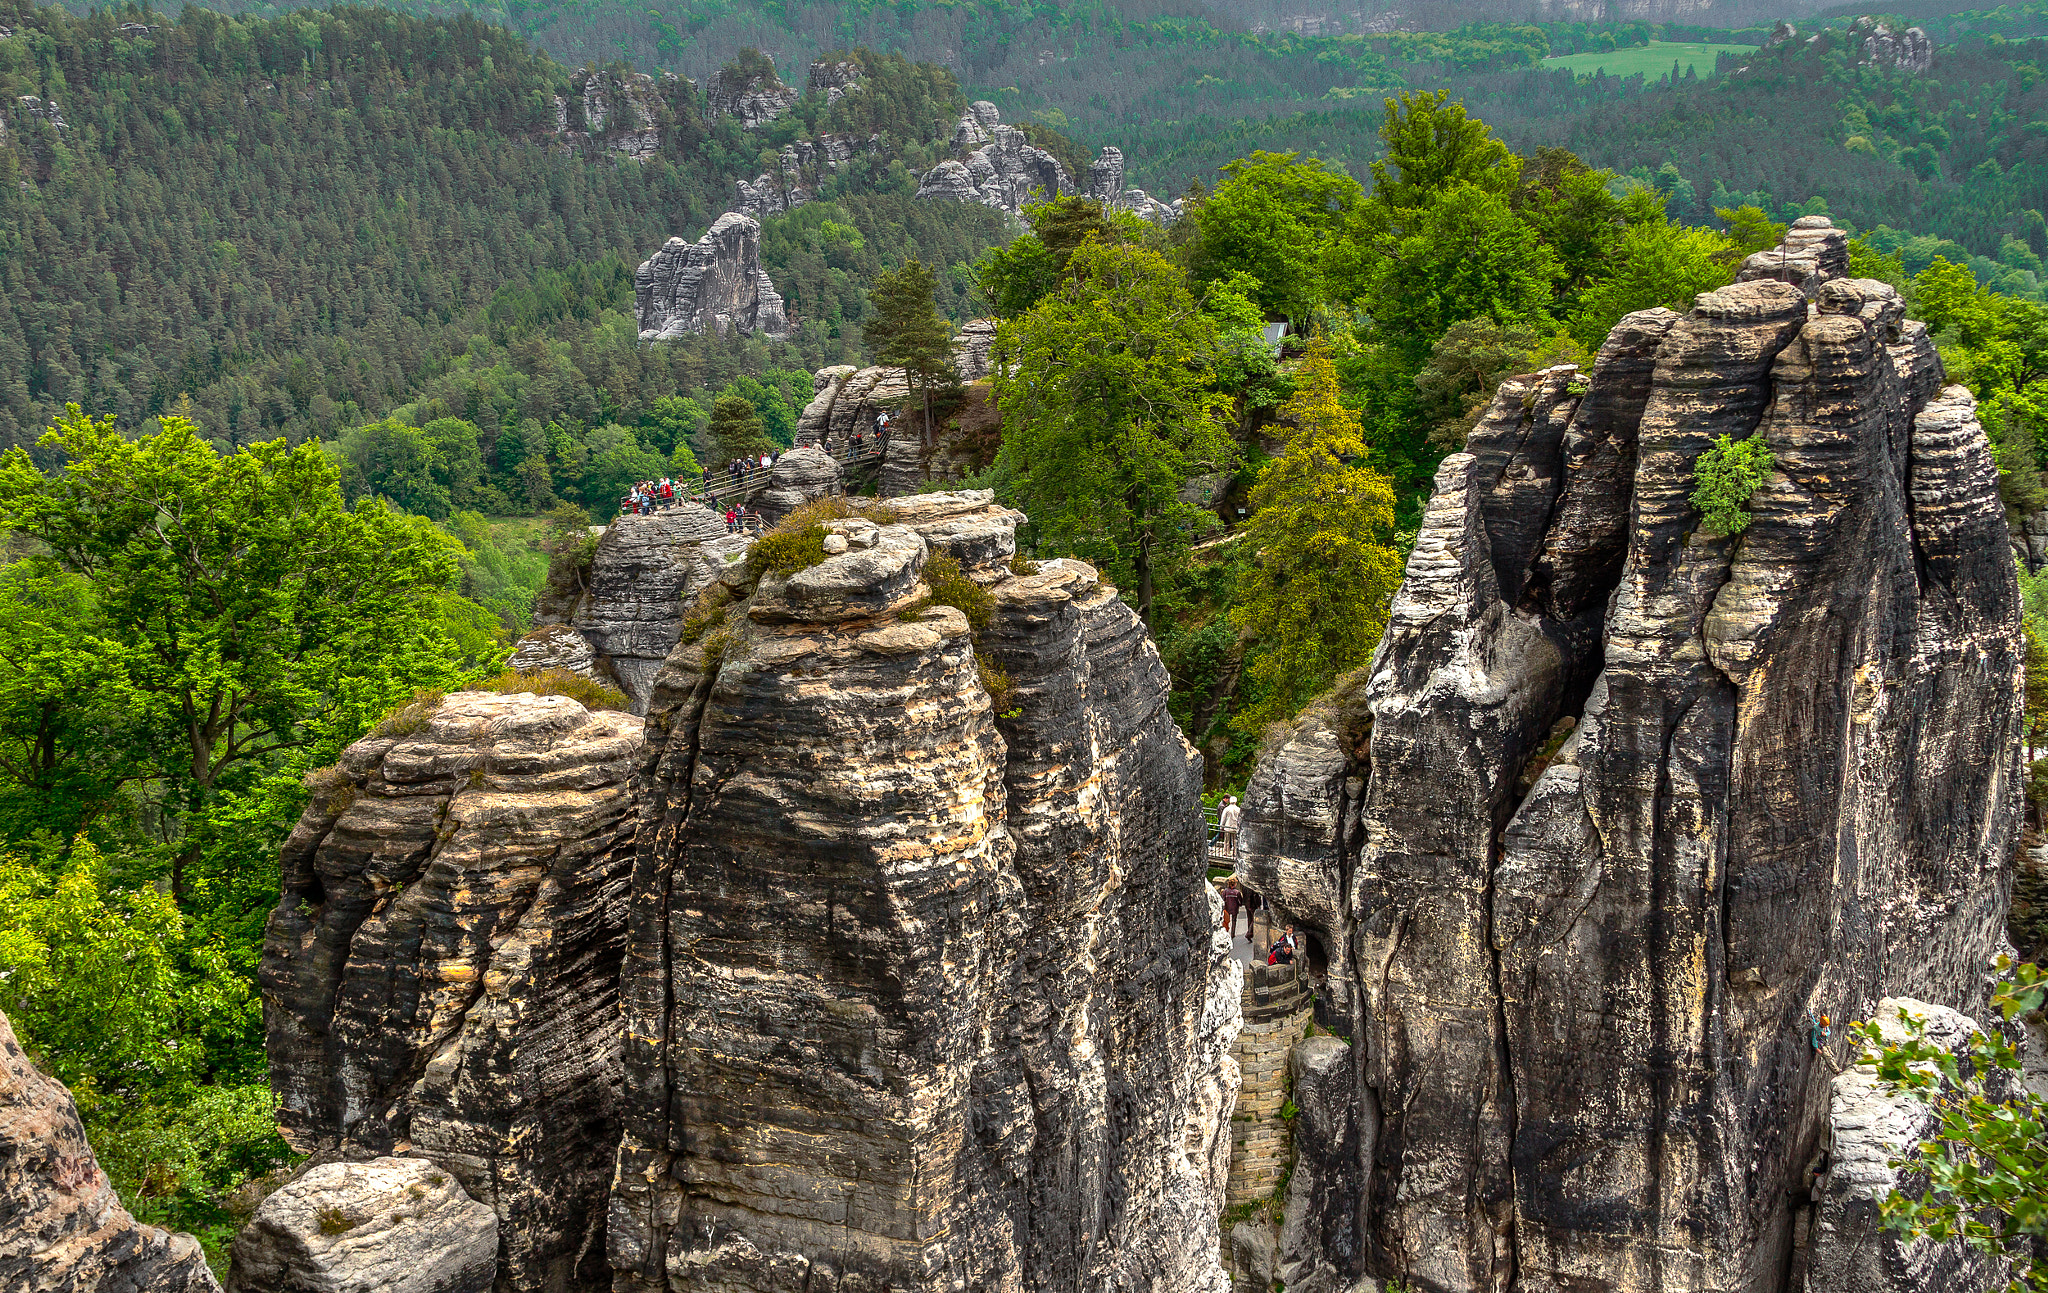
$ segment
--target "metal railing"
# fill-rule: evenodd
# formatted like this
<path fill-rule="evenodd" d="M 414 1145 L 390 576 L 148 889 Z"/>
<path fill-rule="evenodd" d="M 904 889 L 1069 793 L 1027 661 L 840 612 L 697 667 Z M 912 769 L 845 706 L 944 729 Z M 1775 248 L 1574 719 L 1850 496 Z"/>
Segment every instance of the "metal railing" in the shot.
<path fill-rule="evenodd" d="M 678 485 L 675 499 L 655 505 L 656 512 L 683 502 L 694 502 L 718 512 L 748 503 L 770 483 L 773 469 L 755 465 L 739 473 L 713 471 L 702 486 L 692 492 Z M 827 449 L 837 461 L 848 467 L 875 461 L 881 457 L 881 440 L 877 437 L 863 442 L 858 452 L 849 444 L 837 450 Z M 748 532 L 758 532 L 758 525 L 752 525 Z"/>

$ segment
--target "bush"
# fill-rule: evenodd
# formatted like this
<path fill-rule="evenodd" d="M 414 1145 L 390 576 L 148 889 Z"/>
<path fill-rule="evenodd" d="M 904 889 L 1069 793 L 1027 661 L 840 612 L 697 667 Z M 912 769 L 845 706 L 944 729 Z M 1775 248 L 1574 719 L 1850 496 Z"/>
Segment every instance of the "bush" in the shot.
<path fill-rule="evenodd" d="M 437 689 L 420 689 L 407 701 L 390 711 L 372 730 L 372 735 L 379 737 L 399 737 L 413 734 L 425 728 L 446 696 Z"/>
<path fill-rule="evenodd" d="M 821 524 L 810 524 L 786 531 L 781 524 L 754 542 L 748 549 L 750 572 L 757 578 L 769 573 L 789 575 L 822 563 L 826 558 L 823 544 L 826 532 Z"/>
<path fill-rule="evenodd" d="M 1775 466 L 1775 457 L 1760 435 L 1754 435 L 1733 444 L 1725 434 L 1697 460 L 1695 471 L 1696 486 L 1689 501 L 1702 513 L 1702 526 L 1711 532 L 1732 536 L 1745 530 L 1752 519 L 1746 505 Z"/>
<path fill-rule="evenodd" d="M 1010 717 L 1016 712 L 1007 705 L 1014 692 L 1014 684 L 1010 676 L 979 651 L 975 656 L 979 679 L 984 689 L 990 696 L 993 708 L 999 716 Z"/>
<path fill-rule="evenodd" d="M 927 560 L 923 569 L 923 578 L 929 589 L 931 603 L 954 607 L 965 615 L 973 632 L 977 634 L 986 629 L 992 617 L 995 601 L 993 595 L 964 574 L 957 559 L 947 554 L 934 553 Z"/>
<path fill-rule="evenodd" d="M 694 644 L 713 628 L 724 625 L 732 596 L 730 590 L 722 582 L 714 584 L 697 597 L 686 614 L 682 624 L 679 640 L 682 644 Z"/>
<path fill-rule="evenodd" d="M 629 709 L 627 698 L 623 693 L 598 681 L 562 668 L 550 668 L 530 673 L 508 669 L 494 677 L 474 683 L 468 690 L 511 694 L 560 695 L 576 700 L 592 711 L 610 710 L 623 711 Z"/>

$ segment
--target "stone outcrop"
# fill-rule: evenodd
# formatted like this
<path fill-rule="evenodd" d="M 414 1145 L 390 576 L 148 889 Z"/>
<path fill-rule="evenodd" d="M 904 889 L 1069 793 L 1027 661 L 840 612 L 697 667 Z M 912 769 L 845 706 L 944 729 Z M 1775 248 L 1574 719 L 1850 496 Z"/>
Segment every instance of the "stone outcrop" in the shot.
<path fill-rule="evenodd" d="M 1922 1145 L 1939 1137 L 1939 1115 L 1931 1106 L 1885 1086 L 1872 1063 L 1855 1063 L 1833 1078 L 1829 1099 L 1825 1168 L 1813 1187 L 1815 1214 L 1803 1293 L 1918 1293 L 1923 1290 L 2000 1289 L 2009 1277 L 2004 1264 L 1972 1251 L 1961 1242 L 1905 1241 L 1885 1228 L 1879 1205 L 1894 1189 L 1917 1198 L 1926 1188 L 1925 1175 L 1892 1167 L 1893 1161 L 1914 1161 Z M 1921 1021 L 1927 1041 L 1964 1056 L 1976 1022 L 1952 1010 L 1909 999 L 1885 998 L 1871 1016 L 1889 1042 L 1903 1042 L 1909 1034 L 1899 1015 L 1902 1010 Z"/>
<path fill-rule="evenodd" d="M 4 1014 L 0 1014 L 0 1288 L 48 1293 L 220 1293 L 197 1239 L 139 1223 L 125 1210 L 93 1154 L 70 1091 L 32 1064 Z"/>
<path fill-rule="evenodd" d="M 849 133 L 831 133 L 791 142 L 779 152 L 775 170 L 763 172 L 752 181 L 739 181 L 740 211 L 758 217 L 789 211 L 814 200 L 815 186 L 830 173 L 840 169 L 857 156 L 878 154 L 886 148 L 885 138 L 878 132 L 863 140 Z"/>
<path fill-rule="evenodd" d="M 595 648 L 583 634 L 568 624 L 549 624 L 535 629 L 521 638 L 506 663 L 506 669 L 522 673 L 536 673 L 550 669 L 562 669 L 586 677 L 609 678 L 609 670 L 600 664 Z"/>
<path fill-rule="evenodd" d="M 786 335 L 790 329 L 783 302 L 760 263 L 760 223 L 748 215 L 731 211 L 719 218 L 695 244 L 676 236 L 637 269 L 635 277 L 636 314 L 642 340 L 667 340 L 693 333 L 737 331 L 744 334 Z"/>
<path fill-rule="evenodd" d="M 1047 151 L 1032 146 L 1022 130 L 1003 124 L 995 104 L 976 100 L 958 123 L 951 143 L 964 156 L 940 162 L 922 177 L 917 197 L 983 204 L 1020 217 L 1026 204 L 1063 196 L 1086 196 L 1161 224 L 1179 216 L 1180 203 L 1162 204 L 1140 189 L 1124 187 L 1124 160 L 1120 149 L 1107 146 L 1091 165 L 1086 180 L 1077 180 Z"/>
<path fill-rule="evenodd" d="M 425 1159 L 384 1157 L 362 1162 L 339 1161 L 316 1165 L 269 1196 L 235 1239 L 228 1293 L 491 1293 L 497 1275 L 498 1219 L 491 1209 L 476 1202 L 450 1174 Z"/>
<path fill-rule="evenodd" d="M 644 712 L 656 674 L 680 635 L 685 603 L 700 590 L 710 585 L 745 549 L 747 538 L 728 534 L 721 516 L 697 504 L 681 504 L 643 516 L 620 516 L 606 529 L 592 557 L 587 589 L 577 601 L 568 621 L 591 643 L 601 663 L 633 703 L 635 712 Z"/>
<path fill-rule="evenodd" d="M 659 81 L 646 74 L 632 73 L 621 76 L 613 72 L 584 68 L 571 75 L 570 95 L 553 97 L 556 135 L 569 144 L 599 146 L 632 161 L 645 161 L 656 155 L 660 149 L 663 100 L 679 94 L 683 83 L 673 73 L 664 73 Z"/>
<path fill-rule="evenodd" d="M 1934 57 L 1934 43 L 1924 30 L 1916 26 L 1901 30 L 1884 18 L 1860 17 L 1851 24 L 1846 35 L 1850 48 L 1863 61 L 1911 73 L 1923 73 L 1931 69 Z"/>
<path fill-rule="evenodd" d="M 1779 248 L 1756 252 L 1747 257 L 1738 275 L 1739 281 L 1748 282 L 1768 280 L 1781 281 L 1800 288 L 1809 300 L 1814 297 L 1823 283 L 1848 277 L 1847 237 L 1825 216 L 1806 216 L 1795 220 Z"/>
<path fill-rule="evenodd" d="M 769 475 L 768 484 L 756 497 L 753 505 L 765 524 L 772 525 L 805 503 L 842 492 L 841 464 L 820 446 L 809 445 L 796 447 L 778 457 Z"/>
<path fill-rule="evenodd" d="M 724 626 L 669 657 L 649 713 L 649 781 L 624 982 L 629 1111 L 607 1239 L 619 1289 L 1130 1287 L 1221 1290 L 1214 1235 L 1239 975 L 1205 883 L 1198 763 L 1165 710 L 1166 676 L 1139 622 L 1089 566 L 1065 560 L 1013 575 L 1015 514 L 982 493 L 895 499 L 896 520 L 833 522 L 847 551 L 792 575 L 729 579 Z M 994 595 L 993 619 L 976 640 L 960 611 L 925 604 L 921 570 L 932 551 L 946 551 Z M 990 695 L 976 653 L 1007 679 Z"/>
<path fill-rule="evenodd" d="M 902 370 L 884 366 L 859 370 L 843 364 L 819 370 L 814 375 L 814 397 L 801 414 L 795 440 L 798 445 L 820 444 L 841 457 L 851 452 L 853 435 L 861 435 L 864 449 L 879 449 L 883 456 L 878 482 L 883 496 L 907 495 L 934 482 L 954 482 L 987 465 L 972 445 L 959 444 L 962 431 L 989 431 L 999 443 L 997 419 L 986 380 L 991 370 L 990 353 L 997 332 L 995 319 L 976 319 L 962 325 L 952 344 L 955 372 L 968 387 L 966 400 L 953 411 L 954 427 L 939 425 L 929 444 L 925 436 L 921 400 Z"/>
<path fill-rule="evenodd" d="M 722 69 L 712 80 L 707 93 L 707 110 L 711 116 L 732 116 L 746 129 L 755 129 L 768 124 L 788 112 L 801 96 L 799 91 L 782 83 L 771 67 L 763 72 L 748 74 L 733 68 Z"/>
<path fill-rule="evenodd" d="M 2017 591 L 1989 448 L 1960 387 L 1944 390 L 1930 340 L 1885 284 L 1842 278 L 1841 233 L 1803 221 L 1775 251 L 1684 313 L 1633 314 L 1609 335 L 1590 374 L 1566 366 L 1508 379 L 1460 452 L 1445 460 L 1368 678 L 1303 719 L 1260 763 L 1247 792 L 1241 876 L 1309 931 L 1309 962 L 1326 962 L 1336 1030 L 1352 1039 L 1349 1093 L 1330 1092 L 1363 1155 L 1350 1173 L 1319 1166 L 1289 1203 L 1328 1237 L 1283 1255 L 1336 1281 L 1398 1276 L 1426 1288 L 1778 1289 L 1811 1219 L 1802 1176 L 1826 1136 L 1834 1066 L 1806 1043 L 1808 1016 L 1863 1017 L 1888 995 L 1976 1008 L 2001 930 L 2020 802 Z M 1776 458 L 1738 536 L 1707 531 L 1690 502 L 1697 459 L 1720 436 L 1762 436 Z"/>
<path fill-rule="evenodd" d="M 314 796 L 281 853 L 282 898 L 269 920 L 261 969 L 272 1081 L 280 1099 L 279 1123 L 296 1149 L 359 1162 L 393 1156 L 428 1160 L 495 1216 L 499 1293 L 537 1293 L 603 1287 L 602 1232 L 611 1162 L 622 1118 L 618 988 L 633 842 L 638 825 L 632 781 L 645 747 L 641 721 L 626 713 L 590 712 L 569 697 L 457 692 L 435 706 L 404 710 L 308 782 Z"/>
<path fill-rule="evenodd" d="M 968 383 L 984 380 L 991 375 L 990 353 L 997 332 L 997 320 L 989 317 L 969 321 L 961 325 L 953 344 L 953 361 L 959 381 Z"/>
<path fill-rule="evenodd" d="M 850 60 L 831 61 L 817 60 L 810 64 L 807 75 L 806 88 L 808 93 L 824 94 L 828 108 L 846 96 L 859 90 L 863 69 L 860 63 Z"/>

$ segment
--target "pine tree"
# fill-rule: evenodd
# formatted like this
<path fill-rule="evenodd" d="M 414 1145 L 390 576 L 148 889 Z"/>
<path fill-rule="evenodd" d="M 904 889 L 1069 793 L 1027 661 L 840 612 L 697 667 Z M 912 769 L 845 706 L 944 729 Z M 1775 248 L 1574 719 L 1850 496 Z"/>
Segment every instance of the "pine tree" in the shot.
<path fill-rule="evenodd" d="M 1250 496 L 1255 509 L 1245 531 L 1256 555 L 1245 596 L 1230 616 L 1238 630 L 1256 635 L 1247 669 L 1256 700 L 1233 721 L 1249 734 L 1293 715 L 1341 674 L 1367 665 L 1387 622 L 1389 602 L 1402 577 L 1402 556 L 1389 544 L 1394 520 L 1392 487 L 1384 475 L 1359 463 L 1367 452 L 1358 418 L 1340 404 L 1337 374 L 1325 343 L 1314 339 L 1297 375 L 1297 393 L 1281 411 L 1292 426 L 1284 451 L 1263 470 Z"/>
<path fill-rule="evenodd" d="M 762 420 L 752 404 L 743 397 L 733 395 L 719 398 L 714 406 L 708 426 L 708 435 L 717 446 L 721 461 L 728 462 L 734 459 L 752 459 L 773 446 L 765 432 Z"/>
<path fill-rule="evenodd" d="M 943 390 L 958 384 L 951 353 L 952 327 L 936 305 L 937 280 L 928 267 L 913 258 L 896 271 L 879 273 L 870 294 L 871 318 L 863 327 L 863 337 L 878 363 L 903 368 L 921 395 L 924 413 L 923 449 L 929 454 L 933 441 L 931 396 L 935 386 Z"/>

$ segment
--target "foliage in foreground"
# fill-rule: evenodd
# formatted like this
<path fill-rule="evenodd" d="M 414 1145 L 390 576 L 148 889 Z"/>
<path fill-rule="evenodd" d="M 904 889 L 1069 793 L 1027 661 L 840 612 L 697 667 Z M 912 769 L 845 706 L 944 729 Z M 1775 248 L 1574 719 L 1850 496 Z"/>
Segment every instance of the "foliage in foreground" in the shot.
<path fill-rule="evenodd" d="M 1852 1027 L 1884 1082 L 1932 1108 L 1940 1118 L 1939 1135 L 1924 1142 L 1916 1159 L 1892 1162 L 1894 1169 L 1925 1174 L 1926 1189 L 1917 1195 L 1894 1190 L 1880 1205 L 1887 1227 L 1904 1235 L 1941 1241 L 1959 1239 L 1974 1250 L 2013 1262 L 2012 1291 L 2048 1289 L 2048 1261 L 2037 1246 L 2048 1239 L 2048 1104 L 2020 1084 L 2021 1056 L 1999 1030 L 1975 1032 L 1961 1058 L 1925 1037 L 1925 1022 L 1901 1011 L 1907 1037 L 1899 1043 L 1886 1042 L 1876 1020 Z M 2039 1011 L 2048 995 L 2048 977 L 2034 964 L 2016 965 L 2001 955 L 1996 967 L 2009 977 L 1996 988 L 1993 1001 L 2007 1027 Z M 2011 1087 L 2012 1095 L 1996 1099 L 1985 1093 L 1986 1081 L 1995 1077 Z"/>

